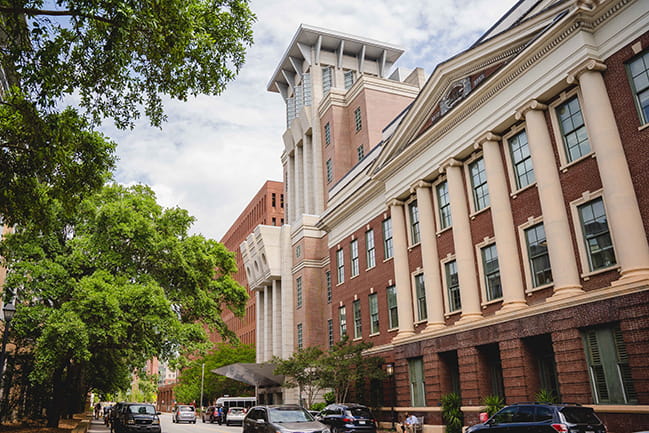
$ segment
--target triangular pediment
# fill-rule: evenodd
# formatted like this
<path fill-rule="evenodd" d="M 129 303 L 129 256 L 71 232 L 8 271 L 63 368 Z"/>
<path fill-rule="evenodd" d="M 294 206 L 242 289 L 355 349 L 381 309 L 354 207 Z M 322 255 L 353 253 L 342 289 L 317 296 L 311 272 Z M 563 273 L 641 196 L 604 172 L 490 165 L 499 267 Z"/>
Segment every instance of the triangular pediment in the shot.
<path fill-rule="evenodd" d="M 376 174 L 406 149 L 413 140 L 425 133 L 447 116 L 453 116 L 468 98 L 481 87 L 486 85 L 533 41 L 559 20 L 574 2 L 553 0 L 531 2 L 522 0 L 487 32 L 488 38 L 482 37 L 468 49 L 438 65 L 388 141 L 384 145 L 381 153 L 371 168 L 370 173 Z"/>

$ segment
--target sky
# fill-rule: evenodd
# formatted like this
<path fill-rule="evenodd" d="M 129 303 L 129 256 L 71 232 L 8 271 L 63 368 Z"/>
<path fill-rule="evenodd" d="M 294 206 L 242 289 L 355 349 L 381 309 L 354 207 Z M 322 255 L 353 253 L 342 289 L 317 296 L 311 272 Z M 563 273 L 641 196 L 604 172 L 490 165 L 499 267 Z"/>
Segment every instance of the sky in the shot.
<path fill-rule="evenodd" d="M 102 132 L 118 143 L 118 161 L 115 180 L 123 184 L 143 183 L 152 187 L 161 206 L 186 208 L 197 220 L 190 231 L 219 241 L 267 180 L 282 181 L 282 167 L 280 159 L 283 149 L 282 135 L 285 130 L 285 105 L 280 95 L 265 90 L 271 77 L 300 24 L 306 24 L 397 45 L 406 51 L 394 66 L 409 69 L 422 67 L 428 77 L 439 63 L 465 50 L 515 4 L 514 0 L 252 0 L 250 7 L 258 19 L 253 27 L 255 44 L 248 49 L 246 63 L 236 78 L 220 96 L 198 96 L 185 102 L 168 100 L 165 105 L 168 121 L 159 128 L 150 127 L 145 119 L 137 124 L 133 130 L 121 131 L 108 124 L 102 126 Z"/>

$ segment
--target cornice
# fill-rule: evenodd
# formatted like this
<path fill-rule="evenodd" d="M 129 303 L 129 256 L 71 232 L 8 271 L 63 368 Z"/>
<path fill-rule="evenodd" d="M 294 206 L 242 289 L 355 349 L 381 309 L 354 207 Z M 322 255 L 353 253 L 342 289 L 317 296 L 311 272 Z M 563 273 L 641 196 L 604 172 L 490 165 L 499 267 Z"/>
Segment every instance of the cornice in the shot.
<path fill-rule="evenodd" d="M 346 220 L 355 212 L 365 204 L 378 196 L 383 194 L 382 184 L 374 181 L 366 177 L 361 188 L 353 188 L 354 192 L 362 189 L 363 195 L 356 194 L 352 194 L 341 200 L 337 201 L 333 205 L 330 201 L 326 210 L 321 216 L 318 226 L 319 229 L 328 232 L 342 221 Z M 339 193 L 338 196 L 343 193 Z"/>

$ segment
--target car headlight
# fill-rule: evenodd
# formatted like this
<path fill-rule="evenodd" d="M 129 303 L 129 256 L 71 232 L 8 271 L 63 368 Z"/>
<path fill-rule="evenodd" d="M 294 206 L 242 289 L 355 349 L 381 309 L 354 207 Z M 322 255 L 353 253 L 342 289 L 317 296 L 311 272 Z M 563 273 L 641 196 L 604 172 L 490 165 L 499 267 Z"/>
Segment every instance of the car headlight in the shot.
<path fill-rule="evenodd" d="M 127 424 L 135 424 L 135 421 L 132 419 L 128 419 L 127 422 Z"/>
<path fill-rule="evenodd" d="M 160 424 L 160 420 L 158 419 L 154 419 L 152 423 L 153 424 Z"/>

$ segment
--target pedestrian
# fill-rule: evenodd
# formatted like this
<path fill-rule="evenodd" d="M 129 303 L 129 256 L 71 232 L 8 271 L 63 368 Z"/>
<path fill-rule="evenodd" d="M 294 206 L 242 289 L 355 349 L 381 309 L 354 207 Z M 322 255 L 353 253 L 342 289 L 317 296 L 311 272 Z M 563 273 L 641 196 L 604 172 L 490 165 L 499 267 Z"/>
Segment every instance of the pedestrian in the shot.
<path fill-rule="evenodd" d="M 406 417 L 405 422 L 404 422 L 406 430 L 410 433 L 415 433 L 415 429 L 417 424 L 418 424 L 418 420 L 416 416 L 414 414 Z"/>
<path fill-rule="evenodd" d="M 218 408 L 218 424 L 221 425 L 222 425 L 223 419 L 223 408 L 224 407 L 220 406 Z"/>
<path fill-rule="evenodd" d="M 403 418 L 400 423 L 401 431 L 403 433 L 407 432 L 406 431 L 406 421 L 409 415 L 407 412 L 406 412 Z"/>
<path fill-rule="evenodd" d="M 97 402 L 94 407 L 94 413 L 95 419 L 99 419 L 101 411 L 101 404 L 98 402 Z"/>

